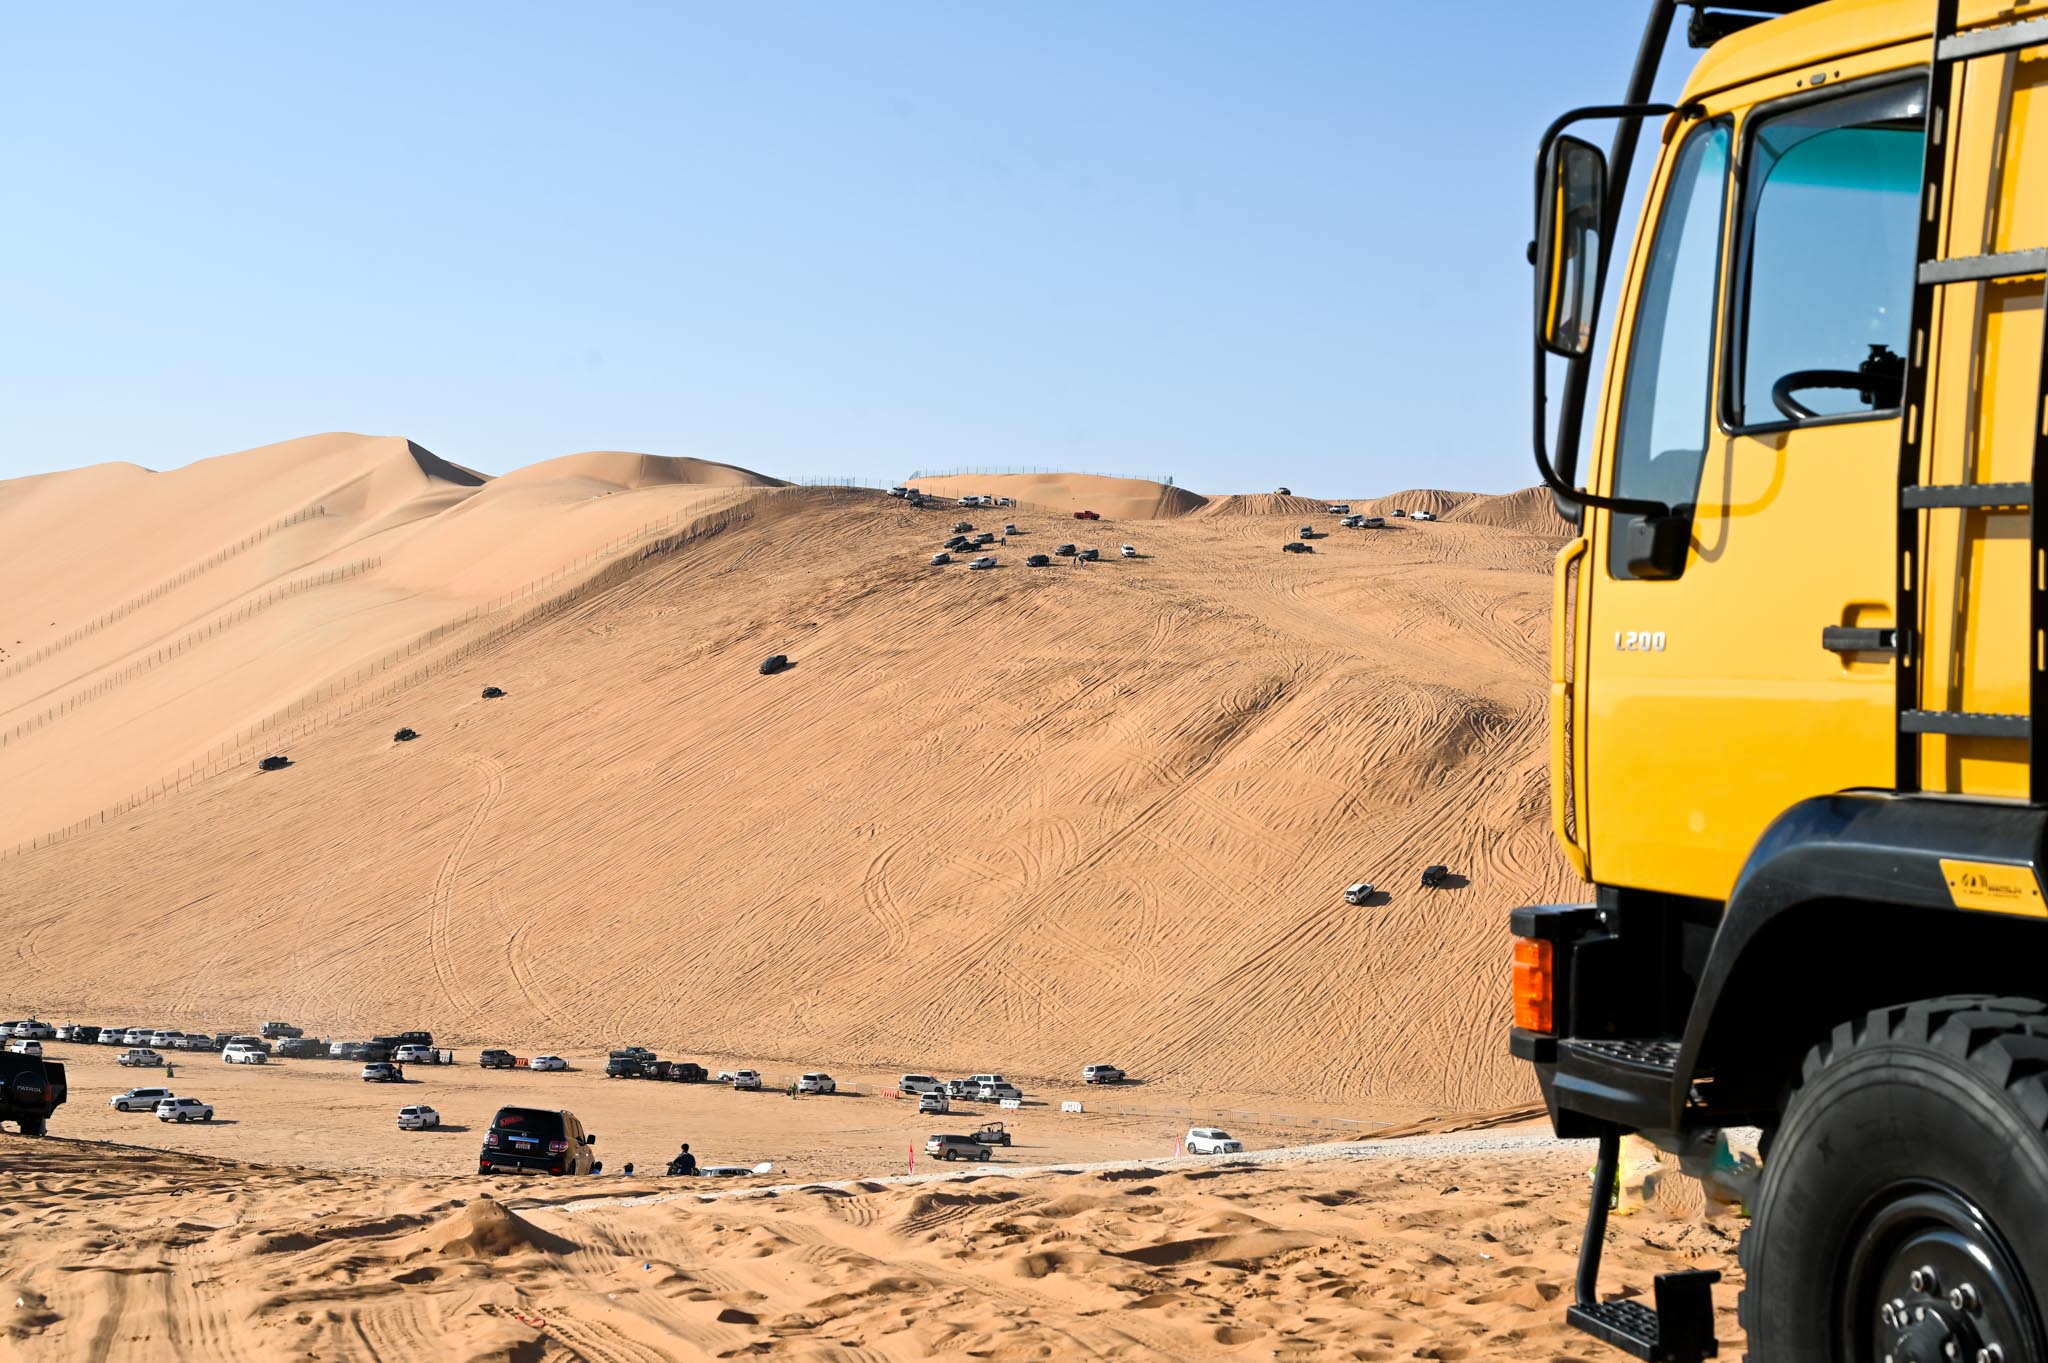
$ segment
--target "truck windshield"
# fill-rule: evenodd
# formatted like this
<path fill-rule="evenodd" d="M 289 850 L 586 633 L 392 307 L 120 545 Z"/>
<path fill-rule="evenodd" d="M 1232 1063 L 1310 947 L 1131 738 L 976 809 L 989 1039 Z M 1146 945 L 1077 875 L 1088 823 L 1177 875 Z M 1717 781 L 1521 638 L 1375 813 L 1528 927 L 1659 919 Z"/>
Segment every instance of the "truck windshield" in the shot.
<path fill-rule="evenodd" d="M 1888 411 L 1896 406 L 1896 390 L 1873 391 L 1816 383 L 1774 398 L 1773 388 L 1788 375 L 1852 377 L 1873 354 L 1903 355 L 1907 347 L 1924 136 L 1924 83 L 1917 79 L 1793 108 L 1752 124 L 1742 239 L 1743 274 L 1736 304 L 1739 330 L 1729 387 L 1734 401 L 1730 424 L 1741 427 L 1801 419 L 1800 406 L 1820 418 Z"/>

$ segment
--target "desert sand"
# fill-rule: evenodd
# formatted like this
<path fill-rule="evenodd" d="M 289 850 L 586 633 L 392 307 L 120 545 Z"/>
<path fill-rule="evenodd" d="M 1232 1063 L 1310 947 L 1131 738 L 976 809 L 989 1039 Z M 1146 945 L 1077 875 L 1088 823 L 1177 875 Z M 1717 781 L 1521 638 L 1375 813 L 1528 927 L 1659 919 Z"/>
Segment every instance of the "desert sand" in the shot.
<path fill-rule="evenodd" d="M 1522 1128 L 1449 1146 L 1341 1139 L 1528 1120 L 1535 1089 L 1504 1049 L 1507 909 L 1575 891 L 1549 840 L 1544 727 L 1549 566 L 1563 529 L 1542 493 L 1333 496 L 1361 513 L 1429 509 L 1442 521 L 1343 531 L 1318 496 L 1220 495 L 1082 475 L 960 480 L 956 491 L 1018 496 L 1016 510 L 914 509 L 872 491 L 796 487 L 731 465 L 600 450 L 486 478 L 402 439 L 329 434 L 158 472 L 117 464 L 1 483 L 0 798 L 0 903 L 10 1016 L 230 1031 L 282 1016 L 329 1037 L 426 1027 L 471 1064 L 374 1087 L 336 1061 L 236 1069 L 193 1055 L 167 1086 L 217 1102 L 219 1123 L 180 1129 L 108 1110 L 107 1095 L 159 1076 L 114 1068 L 111 1048 L 64 1047 L 74 1096 L 45 1143 L 0 1136 L 0 1289 L 22 1301 L 3 1328 L 27 1358 L 346 1357 L 1579 1357 L 1592 1350 L 1560 1325 L 1590 1155 Z M 650 1167 L 688 1138 L 706 1158 L 776 1165 L 745 1198 L 675 1199 L 659 1179 L 487 1187 L 474 1176 L 476 1133 L 510 1101 L 569 1106 L 603 1136 L 606 1161 Z M 1001 1179 L 898 1186 L 924 1132 L 971 1128 L 991 1112 L 923 1119 L 887 1093 L 897 1073 L 991 1070 L 1027 1089 Z M 632 1042 L 718 1068 L 831 1069 L 851 1091 L 825 1100 L 601 1079 L 604 1049 Z M 1621 1225 L 1611 1283 L 1728 1249 L 1723 1228 L 1646 1213 Z M 927 562 L 957 520 L 1017 529 L 992 573 Z M 1276 1158 L 1243 1168 L 1174 1159 L 1178 1133 L 1214 1120 Z M 479 1045 L 572 1057 L 570 1074 L 478 1072 Z M 442 1133 L 396 1133 L 395 1107 L 425 1100 L 449 1118 Z M 1079 1068 L 1117 1062 L 1141 1082 L 1114 1093 L 1081 1090 Z M 1103 549 L 1103 563 L 1023 566 L 1065 541 Z M 1340 891 L 1361 878 L 1382 892 L 1356 907 Z M 1433 862 L 1454 872 L 1441 891 L 1416 884 Z M 1309 523 L 1314 554 L 1280 553 Z"/>
<path fill-rule="evenodd" d="M 1404 1147 L 1343 1147 L 1270 1163 L 1165 1160 L 1022 1178 L 951 1174 L 919 1183 L 853 1182 L 701 1197 L 670 1180 L 604 1179 L 540 1185 L 429 1177 L 373 1180 L 125 1147 L 0 1137 L 0 1219 L 9 1249 L 0 1269 L 0 1339 L 22 1360 L 300 1359 L 655 1360 L 751 1357 L 867 1360 L 980 1359 L 1580 1359 L 1603 1355 L 1562 1323 L 1584 1177 L 1576 1153 L 1481 1138 L 1436 1137 Z M 1643 1210 L 1614 1222 L 1608 1278 L 1644 1282 L 1653 1270 L 1733 1259 L 1732 1229 Z M 1720 1328 L 1725 1347 L 1741 1347 L 1726 1288 Z"/>

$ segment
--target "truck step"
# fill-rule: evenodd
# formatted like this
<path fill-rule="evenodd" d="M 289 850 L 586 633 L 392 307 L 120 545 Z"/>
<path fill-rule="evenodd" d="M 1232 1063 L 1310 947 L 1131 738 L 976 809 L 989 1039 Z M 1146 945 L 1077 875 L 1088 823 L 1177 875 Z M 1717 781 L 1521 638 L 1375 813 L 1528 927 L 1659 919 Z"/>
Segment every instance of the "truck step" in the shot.
<path fill-rule="evenodd" d="M 1952 508 L 1987 508 L 1991 507 L 2025 509 L 2031 506 L 2032 487 L 2027 483 L 2010 482 L 2004 483 L 1909 486 L 1902 491 L 1902 506 L 1907 509 Z"/>
<path fill-rule="evenodd" d="M 1660 1327 L 1656 1312 L 1639 1301 L 1627 1298 L 1588 1305 L 1571 1305 L 1566 1312 L 1568 1324 L 1639 1359 L 1656 1360 L 1663 1358 L 1659 1348 Z"/>
<path fill-rule="evenodd" d="M 1570 1038 L 1558 1041 L 1554 1086 L 1558 1094 L 1566 1097 L 1573 1108 L 1631 1129 L 1659 1129 L 1669 1126 L 1676 1099 L 1675 1091 L 1680 1042 L 1673 1038 L 1590 1039 Z"/>
<path fill-rule="evenodd" d="M 1901 731 L 1910 734 L 1934 734 L 1954 736 L 2028 739 L 2031 734 L 2031 721 L 2028 715 L 1952 711 L 1908 710 L 1901 715 Z"/>
<path fill-rule="evenodd" d="M 1693 1270 L 1659 1275 L 1655 1281 L 1655 1310 L 1634 1298 L 1570 1305 L 1566 1323 L 1648 1363 L 1695 1363 L 1718 1354 L 1718 1343 L 1713 1334 L 1711 1286 L 1721 1278 L 1717 1270 Z"/>
<path fill-rule="evenodd" d="M 2037 19 L 1969 30 L 1941 40 L 1936 57 L 1943 62 L 1964 60 L 2008 52 L 2048 43 L 2048 19 Z"/>
<path fill-rule="evenodd" d="M 1919 281 L 1925 284 L 1938 285 L 2011 279 L 2048 272 L 2048 249 L 2030 248 L 2003 252 L 1944 258 L 1923 262 L 1918 269 Z"/>

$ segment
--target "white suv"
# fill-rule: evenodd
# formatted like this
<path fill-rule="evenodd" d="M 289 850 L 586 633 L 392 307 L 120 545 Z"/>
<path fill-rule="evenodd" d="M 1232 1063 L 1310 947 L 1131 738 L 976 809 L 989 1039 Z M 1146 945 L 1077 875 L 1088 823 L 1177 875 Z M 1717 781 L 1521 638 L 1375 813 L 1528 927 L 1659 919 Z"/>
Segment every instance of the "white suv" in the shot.
<path fill-rule="evenodd" d="M 164 1063 L 162 1056 L 153 1050 L 145 1048 L 136 1048 L 127 1051 L 117 1057 L 116 1063 L 123 1066 L 138 1067 L 162 1067 Z"/>
<path fill-rule="evenodd" d="M 905 1074 L 899 1079 L 898 1092 L 905 1095 L 919 1095 L 936 1092 L 944 1093 L 944 1084 L 933 1076 L 918 1074 Z"/>
<path fill-rule="evenodd" d="M 166 1097 L 157 1104 L 155 1111 L 159 1121 L 184 1123 L 194 1120 L 209 1122 L 213 1119 L 214 1109 L 211 1105 L 192 1097 Z"/>
<path fill-rule="evenodd" d="M 1021 1101 L 1023 1097 L 1022 1091 L 1015 1086 L 997 1078 L 994 1082 L 985 1082 L 980 1084 L 977 1096 L 982 1101 L 1000 1102 L 1005 1101 Z"/>
<path fill-rule="evenodd" d="M 434 1047 L 418 1044 L 407 1044 L 399 1047 L 393 1056 L 394 1061 L 401 1063 L 417 1063 L 432 1064 L 438 1062 L 438 1052 Z"/>
<path fill-rule="evenodd" d="M 102 1030 L 96 1044 L 107 1046 L 118 1046 L 126 1044 L 125 1039 L 125 1029 L 116 1027 Z"/>
<path fill-rule="evenodd" d="M 169 1049 L 177 1047 L 182 1041 L 184 1033 L 178 1030 L 164 1029 L 153 1032 L 143 1044 L 150 1047 Z"/>
<path fill-rule="evenodd" d="M 1190 1128 L 1184 1139 L 1184 1148 L 1187 1154 L 1222 1154 L 1239 1153 L 1243 1151 L 1243 1143 L 1219 1128 Z"/>
<path fill-rule="evenodd" d="M 750 1069 L 743 1069 L 732 1074 L 731 1087 L 735 1090 L 752 1090 L 759 1091 L 762 1087 L 762 1079 L 758 1071 Z"/>
<path fill-rule="evenodd" d="M 1121 1068 L 1107 1064 L 1092 1064 L 1084 1067 L 1082 1075 L 1085 1084 L 1112 1084 L 1124 1082 L 1127 1073 Z"/>
<path fill-rule="evenodd" d="M 261 1049 L 244 1043 L 236 1042 L 228 1045 L 222 1053 L 224 1062 L 230 1064 L 250 1064 L 261 1065 L 267 1063 L 268 1056 Z"/>
<path fill-rule="evenodd" d="M 154 1111 L 159 1103 L 174 1096 L 168 1088 L 137 1088 L 112 1096 L 108 1102 L 114 1110 L 123 1112 Z"/>
<path fill-rule="evenodd" d="M 836 1092 L 836 1081 L 828 1074 L 820 1072 L 812 1072 L 801 1075 L 797 1082 L 798 1093 L 825 1094 L 832 1094 Z"/>
<path fill-rule="evenodd" d="M 50 1024 L 31 1019 L 17 1023 L 13 1030 L 14 1036 L 21 1039 L 48 1040 L 56 1040 L 56 1029 Z"/>
<path fill-rule="evenodd" d="M 122 1044 L 134 1047 L 145 1047 L 151 1044 L 151 1037 L 155 1029 L 147 1027 L 131 1027 L 122 1034 Z"/>
<path fill-rule="evenodd" d="M 436 1110 L 426 1104 L 401 1108 L 397 1116 L 397 1129 L 402 1130 L 420 1130 L 439 1127 L 442 1119 Z"/>

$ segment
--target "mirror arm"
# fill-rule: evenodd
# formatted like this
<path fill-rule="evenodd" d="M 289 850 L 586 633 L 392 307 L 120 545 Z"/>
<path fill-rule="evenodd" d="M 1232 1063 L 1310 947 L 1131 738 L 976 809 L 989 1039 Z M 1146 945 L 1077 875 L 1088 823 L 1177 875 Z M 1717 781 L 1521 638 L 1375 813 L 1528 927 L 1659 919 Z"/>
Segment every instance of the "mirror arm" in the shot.
<path fill-rule="evenodd" d="M 1673 508 L 1654 500 L 1608 497 L 1583 491 L 1569 480 L 1574 471 L 1591 368 L 1591 353 L 1567 360 L 1557 446 L 1565 464 L 1562 473 L 1551 458 L 1547 425 L 1547 351 L 1539 337 L 1534 346 L 1534 452 L 1538 472 L 1565 514 L 1590 508 L 1647 516 L 1670 516 Z M 1667 116 L 1676 113 L 1690 119 L 1705 115 L 1703 106 L 1633 102 L 1620 104 L 1587 106 L 1565 113 L 1551 123 L 1540 140 L 1536 164 L 1537 214 L 1547 211 L 1544 190 L 1546 169 L 1554 142 L 1576 122 L 1599 118 L 1621 118 L 1609 172 L 1610 199 L 1603 207 L 1603 221 L 1594 297 L 1601 297 L 1637 134 L 1643 118 Z M 1655 17 L 1644 39 L 1648 51 L 1654 34 L 1658 51 L 1668 27 L 1670 4 L 1661 2 L 1655 9 L 1664 16 L 1661 30 Z M 1640 59 L 1631 90 L 1648 81 Z M 1535 225 L 1540 239 L 1543 223 Z"/>

